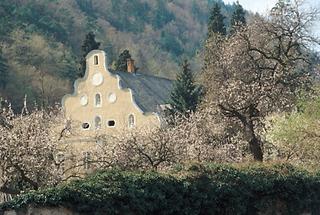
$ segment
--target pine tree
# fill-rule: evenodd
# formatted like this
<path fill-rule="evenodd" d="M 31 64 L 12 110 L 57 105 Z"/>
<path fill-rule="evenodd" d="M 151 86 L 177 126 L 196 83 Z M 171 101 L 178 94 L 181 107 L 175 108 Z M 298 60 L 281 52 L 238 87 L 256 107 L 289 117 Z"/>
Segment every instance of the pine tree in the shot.
<path fill-rule="evenodd" d="M 224 22 L 225 17 L 221 14 L 221 6 L 217 3 L 216 2 L 210 12 L 210 15 L 208 25 L 208 33 L 209 35 L 213 33 L 218 33 L 222 35 L 226 35 L 226 28 Z"/>
<path fill-rule="evenodd" d="M 0 87 L 1 89 L 5 89 L 8 82 L 8 77 L 9 75 L 7 63 L 5 58 L 3 58 L 1 51 L 0 54 Z"/>
<path fill-rule="evenodd" d="M 129 50 L 124 50 L 119 56 L 115 64 L 115 69 L 118 71 L 127 71 L 127 59 L 130 59 L 131 58 L 131 54 L 130 54 Z"/>
<path fill-rule="evenodd" d="M 81 77 L 83 77 L 85 73 L 86 67 L 86 57 L 89 52 L 96 49 L 99 49 L 100 45 L 100 42 L 96 42 L 95 38 L 95 34 L 93 32 L 89 32 L 86 36 L 82 46 L 81 48 L 82 50 L 82 57 L 80 63 L 80 67 L 78 76 Z"/>
<path fill-rule="evenodd" d="M 246 25 L 245 12 L 243 8 L 239 3 L 239 1 L 237 1 L 235 5 L 235 8 L 231 18 L 231 33 L 235 32 L 236 28 L 240 27 L 241 26 Z"/>
<path fill-rule="evenodd" d="M 190 65 L 186 59 L 182 64 L 182 68 L 181 72 L 177 75 L 177 78 L 174 84 L 174 87 L 172 92 L 171 93 L 170 103 L 171 107 L 170 114 L 180 114 L 186 116 L 188 116 L 190 113 L 195 111 L 200 100 L 202 95 L 202 88 L 194 83 L 194 77 L 192 72 L 190 68 Z"/>
<path fill-rule="evenodd" d="M 129 50 L 124 50 L 119 56 L 116 62 L 115 63 L 115 70 L 120 71 L 127 71 L 127 60 L 132 58 L 130 53 Z M 137 67 L 135 67 L 135 71 L 138 71 L 139 68 Z"/>

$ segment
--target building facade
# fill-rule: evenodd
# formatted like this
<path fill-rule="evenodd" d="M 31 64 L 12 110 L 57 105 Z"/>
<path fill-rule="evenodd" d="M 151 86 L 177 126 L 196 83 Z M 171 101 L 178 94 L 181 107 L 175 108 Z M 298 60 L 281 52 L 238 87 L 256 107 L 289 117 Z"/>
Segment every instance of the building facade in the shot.
<path fill-rule="evenodd" d="M 74 129 L 79 131 L 80 136 L 85 137 L 101 134 L 108 135 L 117 135 L 128 129 L 142 129 L 156 127 L 160 126 L 161 122 L 160 115 L 161 106 L 167 104 L 172 84 L 171 80 L 136 73 L 134 70 L 133 60 L 128 59 L 128 71 L 110 71 L 106 65 L 106 56 L 104 52 L 99 50 L 94 50 L 87 55 L 86 62 L 87 67 L 84 78 L 77 80 L 74 85 L 74 94 L 64 96 L 62 103 L 65 113 L 66 118 L 72 121 L 74 125 L 78 125 Z"/>
<path fill-rule="evenodd" d="M 161 115 L 162 107 L 165 107 L 169 100 L 172 86 L 172 81 L 168 79 L 137 73 L 132 59 L 128 59 L 127 64 L 128 71 L 113 71 L 107 68 L 105 51 L 95 50 L 89 53 L 86 58 L 86 71 L 84 77 L 75 81 L 73 94 L 67 95 L 63 97 L 62 101 L 65 117 L 72 124 L 71 133 L 68 137 L 63 138 L 63 145 L 77 157 L 81 156 L 84 169 L 90 169 L 89 165 L 91 157 L 91 150 L 99 150 L 99 145 L 97 141 L 101 135 L 115 137 L 134 129 L 149 129 L 161 126 Z M 66 156 L 68 156 L 68 152 L 62 152 L 60 161 Z"/>

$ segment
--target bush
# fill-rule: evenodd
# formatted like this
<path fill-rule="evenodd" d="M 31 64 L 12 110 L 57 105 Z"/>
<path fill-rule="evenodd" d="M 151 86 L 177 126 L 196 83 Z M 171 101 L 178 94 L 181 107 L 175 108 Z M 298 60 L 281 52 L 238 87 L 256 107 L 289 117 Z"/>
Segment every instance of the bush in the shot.
<path fill-rule="evenodd" d="M 195 165 L 188 168 L 180 166 L 178 170 L 169 174 L 164 174 L 153 172 L 138 172 L 114 170 L 99 172 L 82 180 L 73 181 L 65 185 L 36 192 L 30 192 L 0 206 L 0 210 L 13 209 L 25 209 L 27 205 L 42 206 L 63 206 L 85 214 L 204 214 L 256 214 L 260 212 L 274 214 L 276 210 L 282 214 L 300 214 L 307 211 L 313 214 L 320 211 L 320 174 L 308 172 L 287 164 L 258 165 L 238 167 L 227 165 L 210 164 L 205 166 Z"/>

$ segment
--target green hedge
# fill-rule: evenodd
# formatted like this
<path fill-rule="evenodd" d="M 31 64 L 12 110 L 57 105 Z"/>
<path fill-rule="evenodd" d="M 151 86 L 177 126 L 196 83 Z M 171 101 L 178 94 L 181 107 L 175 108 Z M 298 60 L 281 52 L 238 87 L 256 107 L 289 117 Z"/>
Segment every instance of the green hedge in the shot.
<path fill-rule="evenodd" d="M 212 164 L 204 166 L 196 165 L 187 170 L 183 167 L 169 174 L 162 174 L 154 172 L 134 172 L 114 170 L 99 172 L 82 180 L 74 181 L 67 184 L 41 191 L 33 192 L 23 195 L 6 204 L 0 205 L 0 212 L 9 208 L 22 209 L 28 205 L 41 206 L 64 206 L 80 213 L 100 215 L 105 214 L 189 214 L 220 214 L 256 214 L 260 212 L 268 212 L 273 215 L 276 210 L 284 214 L 300 214 L 305 211 L 314 214 L 319 214 L 320 208 L 320 174 L 307 172 L 287 164 L 261 165 L 255 165 L 243 167 L 236 167 L 229 165 L 216 165 Z"/>

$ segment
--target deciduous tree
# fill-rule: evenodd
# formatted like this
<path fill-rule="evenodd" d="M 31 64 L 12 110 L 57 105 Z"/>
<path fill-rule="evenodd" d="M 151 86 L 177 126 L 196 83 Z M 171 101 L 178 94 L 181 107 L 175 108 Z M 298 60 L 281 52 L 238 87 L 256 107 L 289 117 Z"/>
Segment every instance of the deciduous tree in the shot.
<path fill-rule="evenodd" d="M 319 122 L 320 110 L 320 97 L 308 99 L 300 102 L 299 109 L 290 113 L 277 115 L 273 116 L 268 119 L 269 127 L 270 127 L 267 131 L 267 140 L 271 142 L 274 146 L 271 155 L 275 155 L 276 159 L 284 160 L 288 162 L 292 162 L 298 164 L 302 163 L 305 164 L 317 165 L 320 158 L 320 126 Z"/>
<path fill-rule="evenodd" d="M 6 108 L 3 103 L 0 115 L 3 120 L 5 120 L 5 124 L 0 123 L 0 161 L 0 193 L 4 193 L 10 195 L 17 195 L 24 191 L 32 190 L 36 190 L 50 185 L 54 185 L 64 180 L 64 172 L 61 168 L 64 161 L 57 159 L 57 155 L 63 148 L 59 146 L 58 138 L 60 133 L 56 128 L 63 123 L 63 118 L 59 109 L 36 110 L 29 112 L 25 108 L 22 114 L 14 114 L 9 104 Z"/>
<path fill-rule="evenodd" d="M 309 33 L 309 28 L 314 20 L 316 15 L 315 11 L 310 11 L 304 12 L 299 9 L 301 5 L 297 2 L 289 2 L 279 1 L 272 11 L 268 19 L 257 17 L 244 28 L 228 38 L 220 42 L 218 48 L 214 40 L 209 40 L 206 46 L 207 50 L 206 63 L 204 74 L 205 85 L 207 88 L 207 101 L 220 109 L 221 117 L 232 129 L 226 130 L 232 134 L 239 132 L 244 140 L 248 143 L 249 148 L 255 160 L 259 161 L 263 161 L 263 141 L 259 133 L 263 127 L 263 121 L 270 113 L 289 110 L 295 106 L 296 98 L 297 93 L 302 89 L 306 89 L 311 82 L 309 52 L 308 48 L 311 42 L 318 42 Z"/>

